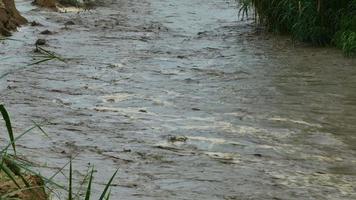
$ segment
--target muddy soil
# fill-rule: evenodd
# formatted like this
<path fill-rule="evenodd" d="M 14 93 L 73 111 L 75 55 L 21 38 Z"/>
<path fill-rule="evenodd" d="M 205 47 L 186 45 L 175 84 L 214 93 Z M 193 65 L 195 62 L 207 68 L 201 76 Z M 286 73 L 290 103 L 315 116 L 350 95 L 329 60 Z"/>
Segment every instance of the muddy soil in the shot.
<path fill-rule="evenodd" d="M 2 35 L 7 36 L 11 35 L 11 31 L 15 31 L 17 27 L 26 23 L 28 21 L 23 17 L 21 16 L 16 8 L 13 0 L 0 0 L 0 36 Z"/>
<path fill-rule="evenodd" d="M 119 173 L 112 189 L 113 199 L 212 199 L 356 199 L 356 124 L 356 61 L 344 58 L 339 50 L 327 48 L 315 48 L 295 43 L 287 38 L 258 33 L 250 21 L 241 22 L 238 18 L 234 1 L 218 0 L 122 0 L 114 1 L 102 0 L 99 7 L 88 11 L 59 13 L 49 12 L 32 6 L 28 1 L 18 0 L 19 9 L 30 20 L 39 22 L 42 26 L 24 27 L 12 37 L 22 41 L 7 41 L 1 44 L 0 53 L 1 58 L 0 101 L 4 101 L 12 115 L 16 131 L 20 131 L 31 125 L 31 120 L 48 122 L 44 128 L 51 136 L 50 140 L 36 133 L 26 136 L 21 142 L 22 152 L 30 159 L 40 163 L 39 168 L 44 174 L 50 174 L 67 162 L 69 155 L 78 155 L 74 164 L 78 181 L 89 163 L 97 167 L 95 191 L 97 195 L 114 170 L 119 167 Z M 34 43 L 39 38 L 47 40 L 46 49 L 53 51 L 67 59 L 67 63 L 52 61 L 31 66 L 26 65 L 34 61 Z M 42 35 L 48 29 L 52 34 Z"/>
<path fill-rule="evenodd" d="M 0 173 L 0 195 L 3 197 L 1 198 L 10 199 L 33 200 L 35 199 L 38 200 L 46 200 L 49 198 L 48 197 L 43 186 L 43 181 L 40 177 L 36 176 L 28 175 L 23 175 L 24 178 L 30 186 L 31 189 L 19 189 L 12 180 L 8 178 L 8 177 L 5 173 L 1 172 Z M 26 188 L 26 186 L 23 181 L 20 177 L 16 177 L 15 179 L 16 183 L 18 183 L 21 188 Z"/>

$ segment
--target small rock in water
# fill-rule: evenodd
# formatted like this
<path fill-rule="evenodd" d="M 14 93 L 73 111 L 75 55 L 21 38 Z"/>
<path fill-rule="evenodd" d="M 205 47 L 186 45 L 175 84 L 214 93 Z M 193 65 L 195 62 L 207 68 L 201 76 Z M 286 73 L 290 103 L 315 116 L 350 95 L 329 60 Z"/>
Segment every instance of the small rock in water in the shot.
<path fill-rule="evenodd" d="M 35 44 L 36 45 L 45 45 L 46 44 L 46 40 L 44 39 L 38 39 Z"/>
<path fill-rule="evenodd" d="M 169 136 L 168 140 L 171 142 L 186 142 L 188 138 L 184 136 Z"/>
<path fill-rule="evenodd" d="M 199 36 L 207 33 L 205 32 L 207 31 L 200 31 L 202 32 L 198 32 L 197 35 L 199 35 Z"/>
<path fill-rule="evenodd" d="M 131 152 L 133 150 L 129 149 L 123 149 L 123 152 Z"/>
<path fill-rule="evenodd" d="M 191 78 L 188 78 L 183 80 L 187 83 L 199 83 L 199 80 L 195 80 Z"/>
<path fill-rule="evenodd" d="M 111 68 L 122 68 L 124 65 L 120 63 L 112 63 L 114 64 L 109 64 L 108 67 Z"/>
<path fill-rule="evenodd" d="M 49 35 L 54 34 L 52 32 L 47 29 L 48 30 L 45 30 L 39 33 L 45 35 Z"/>
<path fill-rule="evenodd" d="M 6 88 L 11 90 L 12 89 L 18 88 L 16 87 L 18 86 L 13 86 L 10 85 Z"/>
<path fill-rule="evenodd" d="M 68 26 L 69 25 L 75 25 L 75 23 L 74 22 L 70 20 L 71 21 L 67 21 L 64 25 Z"/>
<path fill-rule="evenodd" d="M 40 22 L 32 21 L 30 25 L 33 26 L 42 26 L 42 24 L 38 23 Z"/>

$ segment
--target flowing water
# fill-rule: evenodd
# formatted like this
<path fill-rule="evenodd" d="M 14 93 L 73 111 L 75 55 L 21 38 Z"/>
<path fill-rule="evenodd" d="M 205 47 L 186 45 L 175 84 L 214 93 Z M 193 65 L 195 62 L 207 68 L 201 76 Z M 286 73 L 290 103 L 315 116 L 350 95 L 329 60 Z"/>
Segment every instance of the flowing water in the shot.
<path fill-rule="evenodd" d="M 48 122 L 44 129 L 50 134 L 50 138 L 45 138 L 35 131 L 18 142 L 21 152 L 30 160 L 37 162 L 41 172 L 49 175 L 68 162 L 69 156 L 79 154 L 74 161 L 78 181 L 89 164 L 94 164 L 98 171 L 95 175 L 96 186 L 94 190 L 97 194 L 117 167 L 119 172 L 112 189 L 113 199 L 187 199 L 223 199 L 228 200 L 243 199 L 356 199 L 356 61 L 344 58 L 339 50 L 328 48 L 315 48 L 296 43 L 287 38 L 262 33 L 253 26 L 252 21 L 239 21 L 234 1 L 220 0 L 102 0 L 99 6 L 92 10 L 75 12 L 57 13 L 36 8 L 28 0 L 18 0 L 17 7 L 28 19 L 40 22 L 43 26 L 24 26 L 11 38 L 21 40 L 1 42 L 0 56 L 1 61 L 0 74 L 5 75 L 0 81 L 0 101 L 5 103 L 12 117 L 16 132 L 19 133 L 31 125 L 31 120 Z M 50 50 L 67 59 L 67 63 L 54 61 L 28 66 L 37 54 L 33 51 L 36 38 L 45 38 L 48 44 L 44 48 Z M 52 35 L 41 35 L 40 32 L 47 29 L 53 31 Z"/>

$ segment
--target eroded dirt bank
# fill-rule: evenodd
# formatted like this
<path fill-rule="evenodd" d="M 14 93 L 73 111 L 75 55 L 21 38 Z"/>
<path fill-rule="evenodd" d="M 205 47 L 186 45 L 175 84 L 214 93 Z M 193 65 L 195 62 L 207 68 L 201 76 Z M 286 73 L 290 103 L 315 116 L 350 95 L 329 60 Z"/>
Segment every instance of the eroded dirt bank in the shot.
<path fill-rule="evenodd" d="M 68 155 L 80 153 L 74 164 L 78 170 L 85 170 L 89 162 L 98 168 L 97 183 L 104 183 L 116 168 L 121 169 L 112 191 L 114 197 L 122 199 L 228 199 L 356 199 L 355 142 L 356 119 L 355 86 L 356 64 L 354 60 L 345 59 L 337 49 L 318 49 L 297 45 L 285 38 L 259 35 L 248 22 L 242 22 L 237 19 L 234 2 L 219 0 L 128 0 L 110 1 L 102 0 L 98 9 L 77 13 L 59 13 L 47 12 L 31 6 L 29 2 L 18 1 L 19 8 L 28 19 L 40 22 L 43 26 L 23 28 L 12 37 L 23 41 L 8 41 L 2 44 L 0 51 L 1 63 L 0 74 L 7 74 L 0 82 L 1 94 L 0 101 L 4 101 L 11 113 L 17 132 L 32 124 L 30 120 L 50 122 L 45 128 L 51 135 L 51 139 L 43 138 L 37 134 L 29 135 L 21 141 L 23 151 L 31 159 L 41 163 L 40 169 L 48 174 L 68 161 Z M 49 44 L 43 48 L 51 50 L 68 59 L 68 63 L 50 62 L 32 66 L 22 67 L 32 62 L 34 43 L 37 38 L 45 38 Z M 47 29 L 51 31 L 50 35 L 38 34 Z M 101 187 L 94 187 L 97 192 Z"/>
<path fill-rule="evenodd" d="M 10 31 L 14 31 L 17 27 L 26 23 L 28 21 L 23 17 L 21 16 L 16 8 L 13 0 L 0 0 L 0 35 L 4 35 L 7 36 L 11 35 Z"/>

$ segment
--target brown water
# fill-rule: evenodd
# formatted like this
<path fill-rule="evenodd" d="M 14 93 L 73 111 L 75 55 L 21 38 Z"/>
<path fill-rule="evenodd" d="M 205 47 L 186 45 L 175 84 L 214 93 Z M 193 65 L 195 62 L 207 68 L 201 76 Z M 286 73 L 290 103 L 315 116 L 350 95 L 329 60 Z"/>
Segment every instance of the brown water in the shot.
<path fill-rule="evenodd" d="M 27 1 L 19 0 L 18 7 L 27 18 L 42 23 L 42 27 L 24 27 L 12 37 L 21 41 L 7 41 L 1 44 L 0 54 L 1 63 L 0 74 L 9 74 L 0 80 L 1 98 L 11 112 L 16 132 L 20 132 L 31 125 L 31 121 L 50 121 L 44 128 L 51 136 L 50 140 L 34 132 L 19 142 L 21 152 L 31 160 L 40 163 L 39 169 L 46 174 L 52 173 L 67 162 L 69 155 L 79 153 L 74 164 L 77 180 L 81 177 L 89 163 L 94 164 L 98 170 L 95 189 L 96 195 L 117 167 L 119 172 L 112 190 L 113 199 L 210 199 L 356 199 L 356 61 L 344 58 L 339 50 L 328 48 L 314 48 L 294 43 L 286 38 L 257 33 L 250 22 L 239 22 L 234 1 L 216 0 L 138 0 L 102 1 L 100 6 L 93 10 L 77 13 L 55 13 L 37 9 Z M 32 62 L 34 43 L 37 38 L 47 38 L 49 49 L 68 59 L 67 64 L 54 61 L 25 67 Z M 54 31 L 53 35 L 39 35 L 45 28 Z M 71 19 L 76 25 L 67 26 L 63 25 Z"/>

